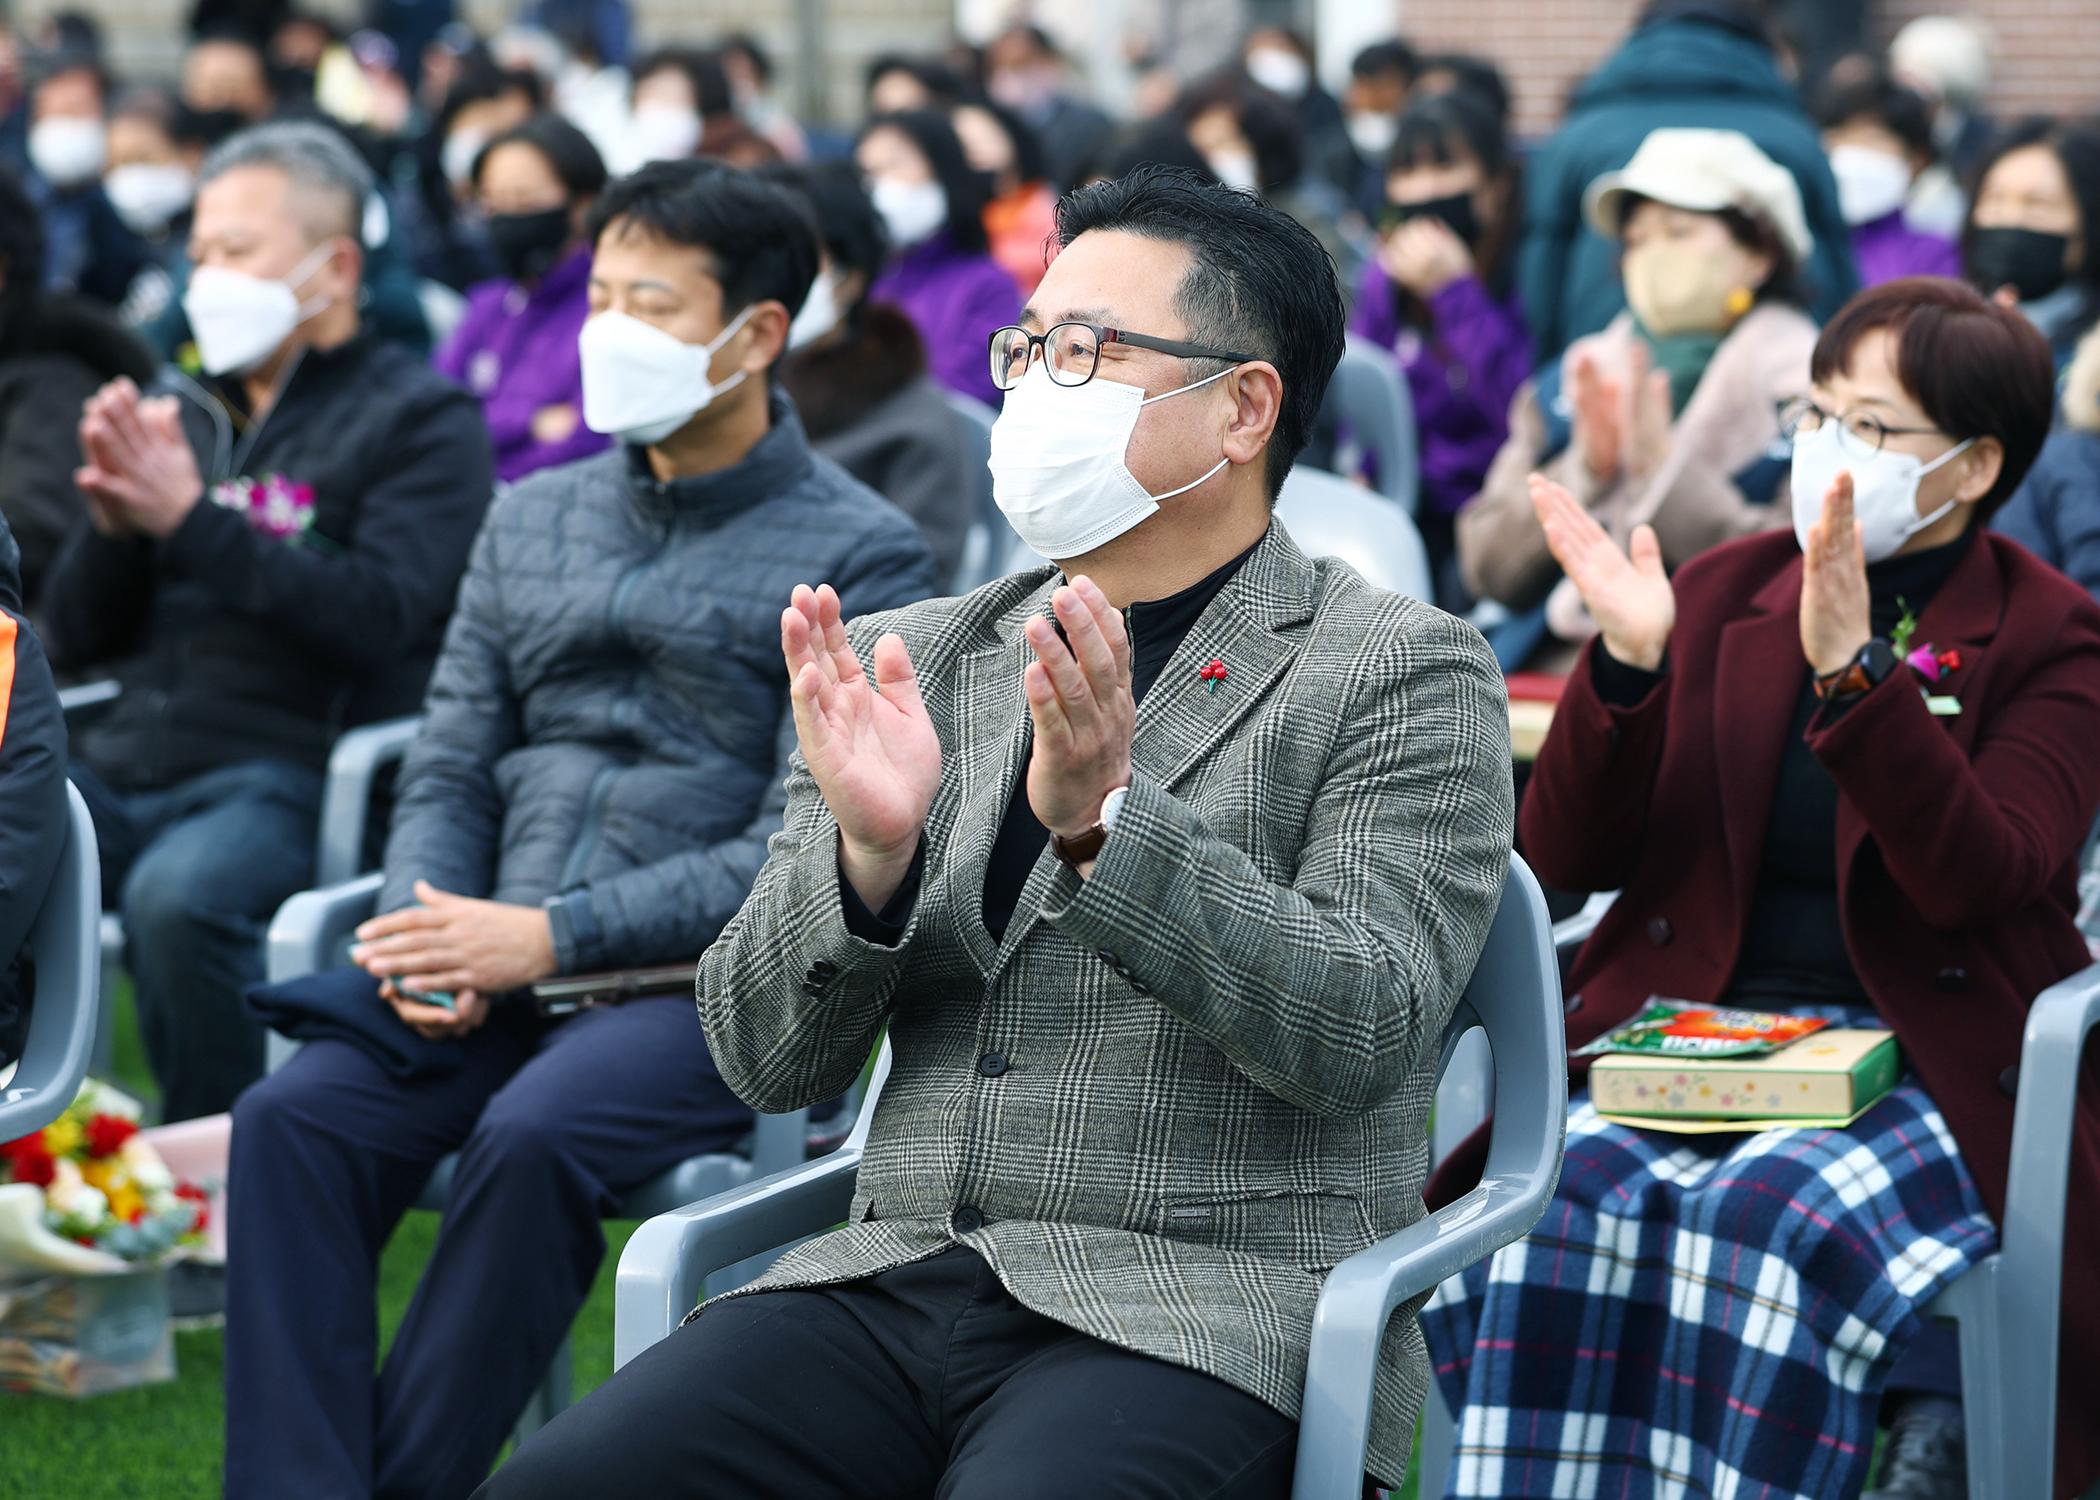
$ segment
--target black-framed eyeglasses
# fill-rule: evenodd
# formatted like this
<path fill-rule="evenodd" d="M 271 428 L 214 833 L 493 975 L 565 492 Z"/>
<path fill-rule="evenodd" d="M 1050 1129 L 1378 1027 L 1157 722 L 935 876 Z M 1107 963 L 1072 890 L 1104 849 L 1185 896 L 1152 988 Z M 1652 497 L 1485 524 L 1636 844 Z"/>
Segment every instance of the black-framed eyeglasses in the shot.
<path fill-rule="evenodd" d="M 1839 417 L 1825 411 L 1810 398 L 1801 396 L 1780 403 L 1779 422 L 1781 436 L 1789 442 L 1797 442 L 1815 436 L 1826 422 L 1838 421 L 1845 433 L 1873 452 L 1880 451 L 1887 437 L 1894 435 L 1934 435 L 1952 438 L 1956 435 L 1934 428 L 1904 427 L 1889 426 L 1867 412 L 1852 412 Z"/>
<path fill-rule="evenodd" d="M 1069 388 L 1084 385 L 1096 375 L 1102 346 L 1117 343 L 1183 358 L 1210 358 L 1240 364 L 1255 362 L 1256 357 L 1198 344 L 1157 338 L 1094 324 L 1066 321 L 1054 325 L 1040 335 L 1017 326 L 1001 327 L 990 336 L 988 344 L 992 382 L 1003 392 L 1018 387 L 1040 349 L 1052 382 Z"/>

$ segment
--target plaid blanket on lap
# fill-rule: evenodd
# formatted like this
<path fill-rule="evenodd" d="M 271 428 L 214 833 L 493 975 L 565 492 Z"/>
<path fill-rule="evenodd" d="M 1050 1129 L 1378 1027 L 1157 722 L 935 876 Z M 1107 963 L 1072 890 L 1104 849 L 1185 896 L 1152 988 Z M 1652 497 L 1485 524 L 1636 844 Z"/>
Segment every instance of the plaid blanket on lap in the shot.
<path fill-rule="evenodd" d="M 1996 1246 L 1996 1233 L 1937 1108 L 1911 1076 L 1849 1127 L 1699 1137 L 1631 1129 L 1600 1120 L 1585 1092 L 1576 1096 L 1557 1196 L 1533 1234 L 1440 1286 L 1421 1317 L 1446 1402 L 1462 1414 L 1449 1494 L 1471 1497 L 1611 1497 L 1615 1500 L 1834 1500 L 1860 1493 L 1872 1455 L 1878 1397 L 1896 1357 L 1921 1328 L 1920 1307 Z"/>

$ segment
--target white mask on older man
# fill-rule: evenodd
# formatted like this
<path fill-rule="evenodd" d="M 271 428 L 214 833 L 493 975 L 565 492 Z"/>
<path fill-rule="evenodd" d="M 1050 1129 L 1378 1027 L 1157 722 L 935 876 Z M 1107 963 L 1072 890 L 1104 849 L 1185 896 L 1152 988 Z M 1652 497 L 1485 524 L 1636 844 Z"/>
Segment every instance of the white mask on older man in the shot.
<path fill-rule="evenodd" d="M 245 373 L 264 362 L 304 320 L 326 308 L 333 299 L 323 296 L 301 301 L 297 291 L 335 249 L 333 239 L 315 247 L 284 279 L 268 279 L 209 265 L 192 270 L 182 303 L 202 365 L 207 374 Z"/>

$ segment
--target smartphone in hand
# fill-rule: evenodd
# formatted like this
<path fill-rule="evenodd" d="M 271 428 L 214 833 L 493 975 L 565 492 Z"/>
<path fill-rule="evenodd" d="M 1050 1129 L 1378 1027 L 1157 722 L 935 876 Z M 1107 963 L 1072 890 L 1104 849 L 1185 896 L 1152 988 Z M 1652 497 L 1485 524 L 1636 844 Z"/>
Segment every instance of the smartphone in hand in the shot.
<path fill-rule="evenodd" d="M 454 995 L 448 992 L 432 992 L 418 991 L 400 988 L 399 993 L 406 999 L 415 1003 L 433 1006 L 456 1012 L 456 1003 Z"/>

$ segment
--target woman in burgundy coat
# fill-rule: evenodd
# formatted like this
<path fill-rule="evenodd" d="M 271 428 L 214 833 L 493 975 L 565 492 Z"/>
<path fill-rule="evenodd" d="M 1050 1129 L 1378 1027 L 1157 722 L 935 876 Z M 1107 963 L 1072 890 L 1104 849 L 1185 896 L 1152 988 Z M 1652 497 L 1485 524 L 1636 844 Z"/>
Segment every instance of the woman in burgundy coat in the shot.
<path fill-rule="evenodd" d="M 1534 499 L 1551 546 L 1599 627 L 1561 702 L 1519 814 L 1521 844 L 1544 882 L 1572 891 L 1623 890 L 1576 961 L 1567 990 L 1571 1049 L 1626 1021 L 1656 995 L 1894 1029 L 1908 1065 L 1899 1087 L 1844 1127 L 1686 1136 L 1610 1124 L 1576 1093 L 1557 1199 L 1531 1237 L 1438 1291 L 1424 1317 L 1448 1399 L 1464 1407 L 1455 1494 L 1853 1496 L 1866 1481 L 1878 1409 L 1894 1418 L 1877 1496 L 1963 1496 L 1959 1365 L 1951 1334 L 1926 1324 L 1919 1309 L 1994 1246 L 2005 1192 L 2024 1016 L 2033 996 L 2090 961 L 2074 922 L 2076 857 L 2100 799 L 2100 610 L 2084 591 L 1983 525 L 2029 467 L 2049 426 L 2053 366 L 2043 340 L 2024 321 L 1949 280 L 1909 279 L 1863 292 L 1836 315 L 1816 345 L 1811 392 L 1792 412 L 1794 529 L 1714 548 L 1666 578 L 1652 531 L 1636 530 L 1628 559 L 1565 490 L 1534 477 Z M 2100 1114 L 2090 1083 L 2080 1103 L 2066 1239 L 2057 1495 L 2081 1493 L 2100 1467 Z"/>

